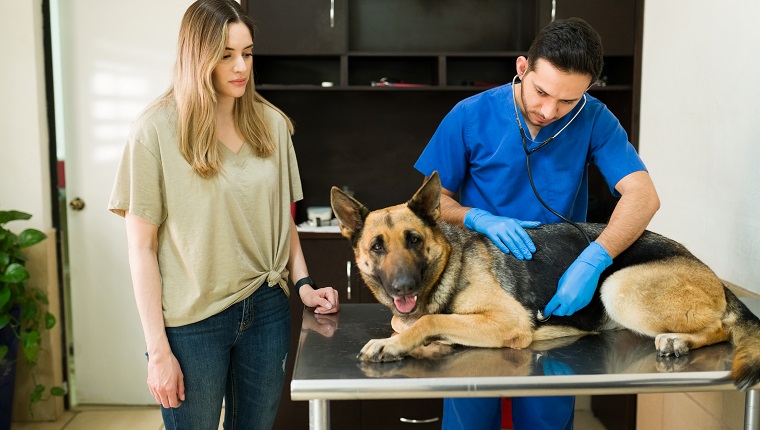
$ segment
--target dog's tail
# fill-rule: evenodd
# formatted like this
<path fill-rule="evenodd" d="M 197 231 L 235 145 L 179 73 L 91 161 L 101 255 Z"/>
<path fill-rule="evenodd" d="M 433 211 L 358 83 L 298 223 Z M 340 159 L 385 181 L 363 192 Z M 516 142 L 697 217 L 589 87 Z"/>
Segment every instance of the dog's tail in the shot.
<path fill-rule="evenodd" d="M 724 289 L 727 302 L 726 315 L 726 320 L 734 320 L 731 330 L 732 342 L 734 346 L 734 356 L 731 375 L 736 386 L 741 390 L 748 390 L 760 382 L 760 335 L 760 319 L 756 316 L 724 285 Z"/>

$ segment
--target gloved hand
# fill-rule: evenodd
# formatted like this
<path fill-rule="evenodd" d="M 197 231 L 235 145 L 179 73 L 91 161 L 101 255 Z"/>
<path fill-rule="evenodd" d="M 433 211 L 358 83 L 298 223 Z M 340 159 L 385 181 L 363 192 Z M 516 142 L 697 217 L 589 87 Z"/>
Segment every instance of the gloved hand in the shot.
<path fill-rule="evenodd" d="M 577 258 L 565 272 L 559 282 L 557 292 L 546 306 L 543 312 L 544 318 L 551 315 L 564 316 L 570 316 L 590 303 L 597 286 L 601 273 L 612 264 L 612 259 L 603 246 L 596 242 L 592 242 Z"/>
<path fill-rule="evenodd" d="M 521 260 L 525 259 L 530 260 L 532 257 L 532 252 L 536 252 L 536 247 L 524 229 L 537 227 L 541 223 L 537 221 L 523 221 L 507 217 L 496 216 L 482 209 L 474 208 L 465 213 L 464 224 L 466 228 L 485 234 L 497 247 L 507 254 L 512 253 L 517 259 Z"/>

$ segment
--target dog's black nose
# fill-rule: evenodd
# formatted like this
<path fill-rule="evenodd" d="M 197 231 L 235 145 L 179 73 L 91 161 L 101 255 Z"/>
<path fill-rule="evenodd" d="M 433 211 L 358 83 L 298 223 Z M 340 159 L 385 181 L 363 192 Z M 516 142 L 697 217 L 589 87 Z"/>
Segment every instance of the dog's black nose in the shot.
<path fill-rule="evenodd" d="M 393 279 L 391 286 L 393 294 L 397 296 L 401 296 L 408 295 L 414 293 L 417 283 L 413 276 L 402 275 L 397 277 Z"/>

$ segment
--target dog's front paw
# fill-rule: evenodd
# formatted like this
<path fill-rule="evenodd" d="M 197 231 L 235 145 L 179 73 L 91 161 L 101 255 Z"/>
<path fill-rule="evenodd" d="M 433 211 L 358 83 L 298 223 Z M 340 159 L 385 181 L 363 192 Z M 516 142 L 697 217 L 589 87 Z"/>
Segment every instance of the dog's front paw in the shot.
<path fill-rule="evenodd" d="M 394 337 L 382 339 L 372 339 L 363 347 L 358 356 L 359 360 L 363 361 L 380 362 L 384 362 L 397 361 L 402 359 L 407 355 L 409 351 L 401 347 L 400 343 L 397 340 L 398 336 L 394 336 Z"/>
<path fill-rule="evenodd" d="M 690 346 L 688 342 L 675 333 L 663 333 L 655 336 L 655 344 L 658 354 L 662 356 L 674 355 L 678 357 L 689 353 Z"/>

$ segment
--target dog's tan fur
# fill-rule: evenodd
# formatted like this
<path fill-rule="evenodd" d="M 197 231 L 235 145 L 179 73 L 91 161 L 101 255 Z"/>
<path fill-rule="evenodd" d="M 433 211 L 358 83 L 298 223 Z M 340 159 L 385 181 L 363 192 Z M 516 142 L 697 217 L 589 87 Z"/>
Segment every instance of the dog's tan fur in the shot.
<path fill-rule="evenodd" d="M 737 348 L 733 375 L 740 387 L 746 388 L 760 381 L 760 342 L 750 334 L 760 328 L 760 322 L 722 283 L 714 273 L 679 244 L 648 231 L 603 274 L 598 294 L 591 304 L 572 317 L 554 317 L 547 323 L 539 324 L 535 315 L 554 293 L 560 275 L 585 245 L 564 226 L 552 225 L 529 231 L 538 250 L 532 262 L 520 262 L 498 250 L 485 236 L 440 222 L 440 181 L 434 173 L 408 203 L 371 212 L 357 201 L 336 188 L 332 190 L 332 205 L 343 235 L 351 240 L 359 270 L 377 300 L 395 312 L 391 324 L 397 335 L 384 339 L 371 339 L 359 353 L 362 361 L 395 361 L 412 354 L 418 348 L 433 342 L 479 347 L 524 349 L 534 341 L 584 334 L 601 330 L 625 328 L 654 338 L 657 351 L 662 355 L 681 355 L 692 349 L 732 339 Z M 602 227 L 588 224 L 583 227 L 597 236 Z"/>

